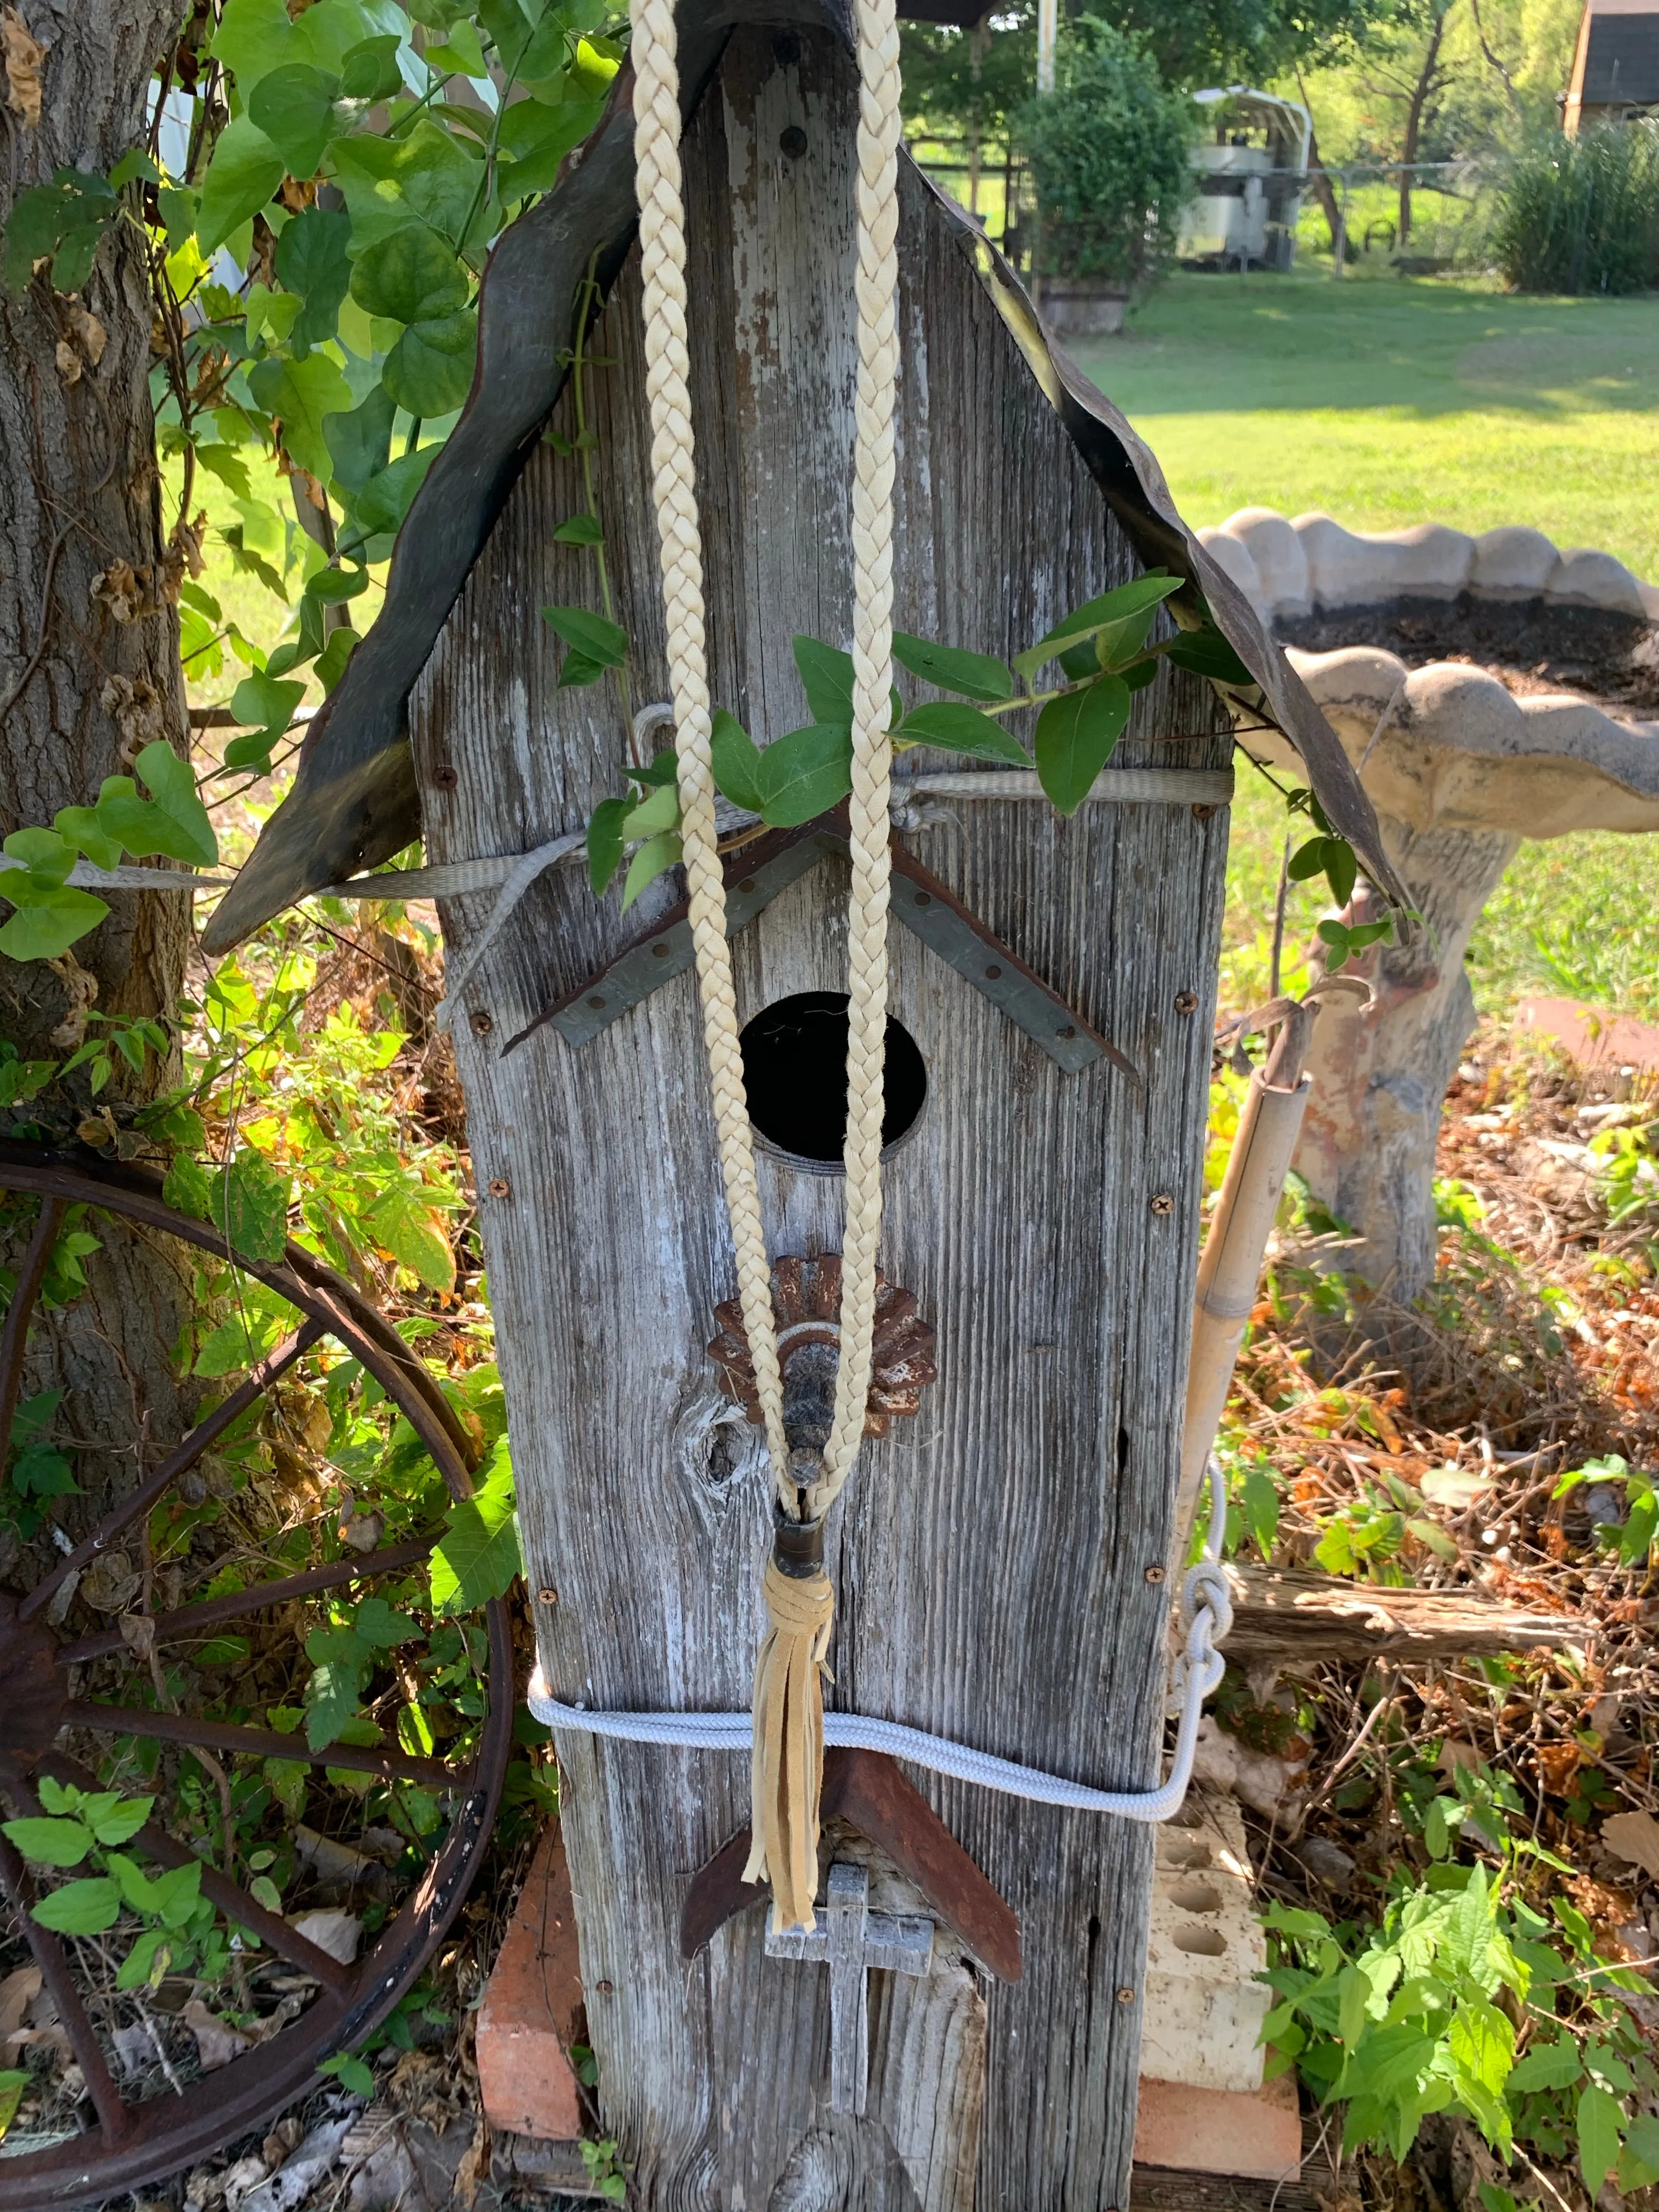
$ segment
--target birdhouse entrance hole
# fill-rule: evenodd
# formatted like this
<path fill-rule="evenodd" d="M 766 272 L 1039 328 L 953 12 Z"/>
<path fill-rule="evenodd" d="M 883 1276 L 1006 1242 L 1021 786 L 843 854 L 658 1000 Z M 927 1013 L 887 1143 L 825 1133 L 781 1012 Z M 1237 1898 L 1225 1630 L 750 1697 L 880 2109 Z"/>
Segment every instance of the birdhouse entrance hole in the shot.
<path fill-rule="evenodd" d="M 740 1040 L 750 1114 L 755 1129 L 769 1144 L 809 1173 L 842 1173 L 847 1115 L 848 995 L 838 992 L 793 994 L 763 1010 L 743 1030 Z M 901 1023 L 890 1016 L 887 1022 L 882 1152 L 885 1158 L 916 1124 L 926 1102 L 927 1082 L 925 1063 L 915 1041 Z"/>

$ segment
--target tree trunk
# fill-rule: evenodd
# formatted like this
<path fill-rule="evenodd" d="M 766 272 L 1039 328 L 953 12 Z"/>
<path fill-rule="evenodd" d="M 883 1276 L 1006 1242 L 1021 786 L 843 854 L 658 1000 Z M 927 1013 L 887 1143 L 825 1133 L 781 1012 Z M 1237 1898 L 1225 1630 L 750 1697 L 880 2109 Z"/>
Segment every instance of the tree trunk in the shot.
<path fill-rule="evenodd" d="M 1317 201 L 1329 228 L 1334 259 L 1340 251 L 1345 261 L 1357 258 L 1357 252 L 1351 240 L 1347 239 L 1329 175 L 1319 155 L 1316 135 L 1310 130 L 1309 141 L 1308 174 Z"/>
<path fill-rule="evenodd" d="M 1438 86 L 1437 58 L 1444 32 L 1446 15 L 1444 11 L 1435 19 L 1422 65 L 1408 102 L 1402 147 L 1402 163 L 1399 201 L 1399 249 L 1403 252 L 1409 240 L 1412 220 L 1412 168 L 1416 161 L 1424 115 L 1431 98 Z"/>
<path fill-rule="evenodd" d="M 19 298 L 0 301 L 0 827 L 50 824 L 58 808 L 94 801 L 103 777 L 125 772 L 138 748 L 159 737 L 185 754 L 189 740 L 176 617 L 162 587 L 166 538 L 149 385 L 151 304 L 142 237 L 128 222 L 111 226 L 78 301 L 55 294 L 43 269 Z M 65 1501 L 70 1529 L 101 1493 L 131 1480 L 141 1424 L 156 1443 L 178 1431 L 179 1391 L 167 1354 L 179 1331 L 186 1284 L 151 1245 L 102 1220 L 90 1224 L 103 1246 L 87 1263 L 88 1293 L 36 1327 L 24 1393 L 57 1384 L 72 1394 L 64 1418 L 72 1434 L 101 1440 L 80 1454 L 81 1499 Z M 60 165 L 105 174 L 143 135 L 151 69 L 180 11 L 168 0 L 21 0 L 20 13 L 41 52 L 38 124 L 15 90 L 4 116 L 11 191 L 48 181 Z M 0 957 L 0 1034 L 27 1060 L 61 1058 L 86 1034 L 88 1011 L 169 1018 L 182 984 L 191 920 L 187 896 L 111 894 L 109 918 L 59 961 L 19 963 Z M 27 1112 L 67 1137 L 92 1104 L 85 1072 L 46 1090 Z M 123 1062 L 97 1103 L 137 1103 L 177 1078 L 177 1054 L 137 1079 Z M 0 1214 L 0 1237 L 12 1261 L 35 1212 L 32 1202 Z M 137 597 L 110 587 L 123 562 L 133 572 Z"/>

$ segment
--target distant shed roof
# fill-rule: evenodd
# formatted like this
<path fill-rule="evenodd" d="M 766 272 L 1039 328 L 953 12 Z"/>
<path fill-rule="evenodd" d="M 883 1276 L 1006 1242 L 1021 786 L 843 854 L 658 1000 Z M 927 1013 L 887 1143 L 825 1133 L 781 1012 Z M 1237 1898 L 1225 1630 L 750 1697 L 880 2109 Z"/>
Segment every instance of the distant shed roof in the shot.
<path fill-rule="evenodd" d="M 1585 105 L 1644 105 L 1659 103 L 1659 9 L 1645 13 L 1594 12 L 1590 18 L 1580 101 Z"/>

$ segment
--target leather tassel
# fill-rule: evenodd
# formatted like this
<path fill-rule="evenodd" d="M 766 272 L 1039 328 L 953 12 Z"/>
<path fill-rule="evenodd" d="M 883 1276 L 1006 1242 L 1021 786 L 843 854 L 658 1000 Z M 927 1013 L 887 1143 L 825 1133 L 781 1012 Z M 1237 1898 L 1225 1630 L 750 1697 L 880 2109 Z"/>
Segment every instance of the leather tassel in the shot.
<path fill-rule="evenodd" d="M 754 1688 L 750 1852 L 743 1879 L 749 1882 L 769 1881 L 773 1890 L 772 1925 L 775 1929 L 814 1929 L 823 1753 L 823 1677 L 834 1616 L 834 1588 L 819 1565 L 806 1573 L 785 1571 L 775 1555 L 767 1564 L 763 1592 L 770 1622 L 757 1656 Z"/>

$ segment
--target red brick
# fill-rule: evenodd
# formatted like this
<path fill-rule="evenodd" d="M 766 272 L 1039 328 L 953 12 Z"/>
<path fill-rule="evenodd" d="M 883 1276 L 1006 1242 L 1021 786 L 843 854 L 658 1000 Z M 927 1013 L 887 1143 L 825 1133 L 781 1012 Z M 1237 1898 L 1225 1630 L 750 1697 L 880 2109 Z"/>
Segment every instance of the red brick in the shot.
<path fill-rule="evenodd" d="M 1516 1008 L 1514 1027 L 1518 1034 L 1554 1042 L 1583 1067 L 1603 1073 L 1625 1065 L 1648 1071 L 1659 1068 L 1659 1029 L 1628 1016 L 1598 1011 L 1563 997 L 1523 1000 Z"/>
<path fill-rule="evenodd" d="M 1303 2136 L 1294 2074 L 1287 2074 L 1257 2091 L 1247 2093 L 1212 2090 L 1145 2077 L 1141 2081 L 1133 2156 L 1138 2164 L 1280 2182 L 1299 2178 Z"/>
<path fill-rule="evenodd" d="M 477 2022 L 477 2058 L 485 2114 L 492 2128 L 543 2139 L 570 2141 L 584 2133 L 578 2087 L 568 2054 L 574 2021 L 582 2002 L 574 1915 L 568 1871 L 556 1824 L 549 1827 L 540 1843 L 486 1990 Z"/>

